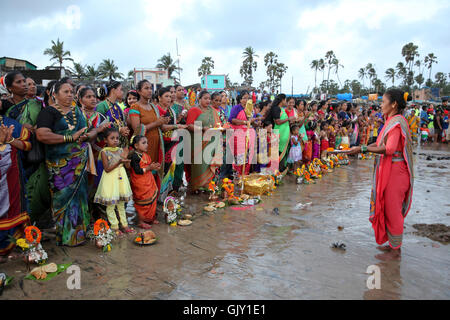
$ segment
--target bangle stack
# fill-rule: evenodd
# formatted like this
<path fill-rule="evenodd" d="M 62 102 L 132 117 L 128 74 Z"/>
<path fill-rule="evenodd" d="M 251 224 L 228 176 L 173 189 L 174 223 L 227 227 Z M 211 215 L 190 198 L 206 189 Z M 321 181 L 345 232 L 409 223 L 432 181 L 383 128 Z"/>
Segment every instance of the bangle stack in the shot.
<path fill-rule="evenodd" d="M 368 149 L 367 150 L 367 145 L 361 145 L 361 150 L 362 154 L 363 154 L 367 153 Z"/>
<path fill-rule="evenodd" d="M 64 135 L 64 143 L 69 143 L 74 141 L 74 140 L 73 136 L 69 135 Z"/>

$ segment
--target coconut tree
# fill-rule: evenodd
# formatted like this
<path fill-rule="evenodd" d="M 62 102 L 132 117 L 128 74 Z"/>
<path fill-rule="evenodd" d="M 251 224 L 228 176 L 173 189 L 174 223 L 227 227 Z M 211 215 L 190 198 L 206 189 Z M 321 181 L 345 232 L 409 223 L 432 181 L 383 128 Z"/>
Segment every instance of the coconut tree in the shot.
<path fill-rule="evenodd" d="M 199 77 L 211 74 L 211 73 L 214 68 L 214 62 L 212 59 L 212 57 L 204 57 L 201 63 L 202 63 L 198 70 L 198 75 Z"/>
<path fill-rule="evenodd" d="M 436 83 L 437 83 L 439 87 L 443 88 L 445 85 L 447 79 L 447 75 L 442 72 L 437 72 L 435 76 Z"/>
<path fill-rule="evenodd" d="M 412 66 L 413 68 L 414 62 L 416 57 L 419 57 L 418 48 L 418 46 L 411 42 L 403 46 L 402 51 L 402 55 L 405 59 L 406 65 L 407 65 L 410 72 L 412 71 Z"/>
<path fill-rule="evenodd" d="M 101 77 L 99 70 L 93 65 L 91 66 L 87 65 L 85 75 L 88 80 L 94 84 L 94 86 L 95 86 L 97 82 Z"/>
<path fill-rule="evenodd" d="M 255 58 L 259 57 L 251 46 L 248 47 L 244 49 L 242 58 L 244 59 L 242 65 L 240 69 L 240 73 L 243 78 L 244 76 L 245 83 L 251 86 L 253 82 L 253 74 L 257 69 L 257 63 L 255 60 Z"/>
<path fill-rule="evenodd" d="M 406 67 L 405 66 L 402 62 L 399 62 L 396 66 L 397 78 L 403 80 L 402 83 L 404 84 L 406 83 L 407 71 Z"/>
<path fill-rule="evenodd" d="M 80 81 L 81 80 L 86 77 L 85 73 L 86 74 L 85 66 L 84 66 L 80 63 L 73 62 L 73 68 L 69 68 L 69 70 L 72 74 L 75 79 Z"/>
<path fill-rule="evenodd" d="M 332 64 L 335 71 L 335 73 L 339 82 L 340 86 L 342 86 L 342 84 L 340 80 L 338 72 L 339 72 L 339 67 L 344 68 L 344 67 L 337 58 L 335 58 L 332 60 Z"/>
<path fill-rule="evenodd" d="M 390 81 L 391 79 L 392 83 L 392 87 L 394 87 L 394 86 L 395 81 L 396 73 L 394 68 L 390 68 L 385 71 L 385 76 L 386 80 Z"/>
<path fill-rule="evenodd" d="M 110 80 L 109 81 L 117 79 L 123 79 L 123 74 L 118 72 L 118 68 L 115 64 L 113 60 L 108 59 L 104 59 L 100 65 L 99 66 L 98 70 L 100 73 L 101 78 L 107 78 Z"/>
<path fill-rule="evenodd" d="M 416 76 L 415 79 L 416 83 L 418 84 L 419 88 L 419 90 L 422 84 L 423 84 L 425 80 L 422 74 L 420 74 Z"/>
<path fill-rule="evenodd" d="M 172 78 L 172 73 L 176 71 L 182 71 L 182 69 L 177 67 L 175 63 L 175 62 L 170 55 L 170 53 L 167 53 L 167 55 L 163 55 L 157 62 L 159 63 L 155 66 L 158 68 L 160 68 L 168 71 L 168 77 L 171 78 Z"/>
<path fill-rule="evenodd" d="M 65 61 L 73 61 L 71 62 L 75 61 L 70 57 L 71 55 L 70 51 L 65 51 L 64 48 L 64 42 L 60 42 L 59 37 L 55 43 L 52 39 L 52 44 L 51 48 L 49 48 L 45 49 L 44 54 L 50 56 L 50 60 L 57 60 L 51 65 L 59 64 L 60 69 L 61 69 L 64 62 Z"/>
<path fill-rule="evenodd" d="M 435 53 L 429 53 L 425 58 L 424 60 L 425 64 L 429 70 L 429 78 L 428 78 L 431 82 L 431 78 L 432 66 L 434 63 L 438 63 L 437 58 L 434 54 Z"/>
<path fill-rule="evenodd" d="M 325 58 L 326 66 L 328 67 L 327 84 L 327 95 L 328 93 L 328 88 L 330 73 L 331 69 L 333 66 L 333 61 L 336 57 L 333 51 L 331 50 L 326 53 Z"/>
<path fill-rule="evenodd" d="M 365 78 L 367 75 L 366 69 L 364 68 L 360 68 L 358 72 L 358 77 L 362 80 L 363 84 L 362 82 L 362 86 L 364 89 L 364 82 Z"/>
<path fill-rule="evenodd" d="M 318 60 L 313 60 L 310 65 L 311 69 L 313 69 L 315 73 L 315 84 L 314 88 L 316 91 L 317 85 L 317 71 L 319 70 L 320 66 L 320 61 Z"/>
<path fill-rule="evenodd" d="M 369 80 L 369 84 L 370 84 L 372 84 L 374 79 L 378 76 L 377 75 L 373 64 L 372 63 L 368 63 L 366 67 L 367 77 L 368 75 Z M 371 87 L 370 85 L 369 85 L 369 91 Z"/>

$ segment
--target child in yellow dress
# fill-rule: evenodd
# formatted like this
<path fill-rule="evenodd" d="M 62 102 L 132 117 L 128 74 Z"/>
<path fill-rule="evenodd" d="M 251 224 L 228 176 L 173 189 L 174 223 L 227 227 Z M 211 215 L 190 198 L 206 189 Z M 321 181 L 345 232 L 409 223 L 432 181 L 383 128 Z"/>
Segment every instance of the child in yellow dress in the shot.
<path fill-rule="evenodd" d="M 119 132 L 116 128 L 112 127 L 107 129 L 105 134 L 106 146 L 100 153 L 99 157 L 102 161 L 104 169 L 97 191 L 94 198 L 94 203 L 98 203 L 106 206 L 107 217 L 111 225 L 111 229 L 115 231 L 117 235 L 123 235 L 119 228 L 119 222 L 116 216 L 115 208 L 117 207 L 119 214 L 120 223 L 125 233 L 133 233 L 136 231 L 128 226 L 125 208 L 125 203 L 132 200 L 132 192 L 131 188 L 124 165 L 129 167 L 130 160 L 127 160 L 128 154 L 128 149 L 123 149 L 119 147 Z"/>

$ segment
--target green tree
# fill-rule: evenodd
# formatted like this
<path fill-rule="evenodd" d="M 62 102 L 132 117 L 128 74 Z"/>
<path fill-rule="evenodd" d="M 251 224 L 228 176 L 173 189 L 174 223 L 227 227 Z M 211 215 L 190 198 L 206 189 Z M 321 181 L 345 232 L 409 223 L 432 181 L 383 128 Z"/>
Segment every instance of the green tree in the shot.
<path fill-rule="evenodd" d="M 276 70 L 277 88 L 279 85 L 280 89 L 280 93 L 281 91 L 281 81 L 288 68 L 284 63 L 277 63 L 276 66 Z"/>
<path fill-rule="evenodd" d="M 445 85 L 447 80 L 447 75 L 442 72 L 437 72 L 435 76 L 435 79 L 437 84 L 440 88 L 444 88 Z"/>
<path fill-rule="evenodd" d="M 243 54 L 243 58 L 244 58 L 240 71 L 241 76 L 244 78 L 244 82 L 248 85 L 251 86 L 253 82 L 253 72 L 256 72 L 257 68 L 257 63 L 255 60 L 255 58 L 259 57 L 251 46 L 245 48 Z"/>
<path fill-rule="evenodd" d="M 86 77 L 86 72 L 85 65 L 84 67 L 81 63 L 77 63 L 73 62 L 73 68 L 69 68 L 69 70 L 72 74 L 75 79 L 79 81 L 80 81 Z"/>
<path fill-rule="evenodd" d="M 342 86 L 341 81 L 340 82 L 338 71 L 339 73 L 339 68 L 344 68 L 344 67 L 337 58 L 335 58 L 332 60 L 332 64 L 335 71 L 335 73 L 339 82 L 339 85 Z"/>
<path fill-rule="evenodd" d="M 403 46 L 402 51 L 402 55 L 405 59 L 406 65 L 407 65 L 410 72 L 412 71 L 414 63 L 416 57 L 419 57 L 418 48 L 418 46 L 411 42 Z"/>
<path fill-rule="evenodd" d="M 52 65 L 58 64 L 61 69 L 64 62 L 65 61 L 73 61 L 71 62 L 75 61 L 70 57 L 71 55 L 70 51 L 65 51 L 64 48 L 64 42 L 60 42 L 59 38 L 58 38 L 56 44 L 52 39 L 52 44 L 51 48 L 49 48 L 45 49 L 44 54 L 50 56 L 50 60 L 56 60 Z"/>
<path fill-rule="evenodd" d="M 198 76 L 200 77 L 211 74 L 213 69 L 214 69 L 214 62 L 211 57 L 204 57 L 201 63 L 201 65 L 198 69 Z"/>
<path fill-rule="evenodd" d="M 415 79 L 416 83 L 418 84 L 419 88 L 420 90 L 420 88 L 424 82 L 425 80 L 422 74 L 420 74 L 416 76 Z"/>
<path fill-rule="evenodd" d="M 110 80 L 108 81 L 119 79 L 123 79 L 123 74 L 119 72 L 118 71 L 118 67 L 115 65 L 114 60 L 106 59 L 104 59 L 101 63 L 98 68 L 98 70 L 102 79 L 108 78 Z"/>
<path fill-rule="evenodd" d="M 362 87 L 364 87 L 364 81 L 367 75 L 366 69 L 364 68 L 360 68 L 358 72 L 358 77 L 362 80 L 363 84 L 362 82 Z"/>
<path fill-rule="evenodd" d="M 98 80 L 99 82 L 100 78 L 100 73 L 98 69 L 93 65 L 91 66 L 87 65 L 86 68 L 86 73 L 85 73 L 87 80 L 93 83 L 94 85 L 95 86 Z"/>
<path fill-rule="evenodd" d="M 397 77 L 398 79 L 402 79 L 402 83 L 405 84 L 406 84 L 407 70 L 405 66 L 402 62 L 399 62 L 396 66 Z"/>
<path fill-rule="evenodd" d="M 386 80 L 391 81 L 392 81 L 392 87 L 394 87 L 395 83 L 396 72 L 394 68 L 388 68 L 385 72 L 385 76 Z"/>
<path fill-rule="evenodd" d="M 330 72 L 333 66 L 333 60 L 337 58 L 336 57 L 333 51 L 331 50 L 325 54 L 325 62 L 328 69 L 327 82 L 327 84 L 331 83 L 329 82 Z M 329 93 L 329 89 L 327 88 L 326 92 L 327 94 Z"/>
<path fill-rule="evenodd" d="M 157 68 L 163 69 L 168 71 L 168 77 L 171 78 L 172 78 L 172 76 L 173 72 L 178 71 L 182 71 L 182 68 L 178 68 L 175 64 L 175 62 L 172 58 L 169 52 L 167 55 L 163 55 L 160 59 L 158 59 L 156 67 Z"/>
<path fill-rule="evenodd" d="M 266 67 L 266 73 L 268 77 L 267 82 L 266 80 L 266 85 L 272 94 L 275 90 L 276 86 L 277 72 L 277 68 L 276 66 L 278 62 L 278 57 L 274 52 L 270 52 L 265 55 L 264 59 L 264 63 Z"/>
<path fill-rule="evenodd" d="M 371 88 L 371 84 L 373 84 L 373 80 L 377 78 L 377 75 L 373 64 L 372 63 L 368 63 L 366 67 L 366 72 L 369 79 L 369 92 Z"/>
<path fill-rule="evenodd" d="M 431 80 L 431 76 L 432 68 L 433 64 L 438 63 L 437 58 L 434 54 L 435 53 L 430 53 L 425 57 L 424 62 L 425 64 L 429 70 L 429 75 L 428 80 L 432 81 Z"/>
<path fill-rule="evenodd" d="M 314 91 L 316 91 L 317 87 L 317 72 L 320 68 L 320 60 L 313 60 L 310 65 L 311 69 L 313 69 L 315 73 L 315 78 Z"/>
<path fill-rule="evenodd" d="M 362 87 L 361 83 L 357 80 L 353 80 L 350 84 L 351 90 L 353 95 L 361 95 L 361 91 Z"/>

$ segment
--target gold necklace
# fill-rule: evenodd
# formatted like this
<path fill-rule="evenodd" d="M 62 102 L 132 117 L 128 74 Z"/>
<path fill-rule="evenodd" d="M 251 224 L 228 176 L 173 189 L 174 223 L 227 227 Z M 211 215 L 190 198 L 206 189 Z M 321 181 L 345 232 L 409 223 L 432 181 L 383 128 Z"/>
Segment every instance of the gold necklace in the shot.
<path fill-rule="evenodd" d="M 77 125 L 77 117 L 73 107 L 71 111 L 73 112 L 73 125 L 71 125 L 67 117 L 67 114 L 64 114 L 62 110 L 59 105 L 60 104 L 55 104 L 55 108 L 59 111 L 65 120 L 68 126 L 69 130 L 71 130 L 71 131 L 75 129 Z M 69 110 L 68 114 L 70 112 Z"/>

